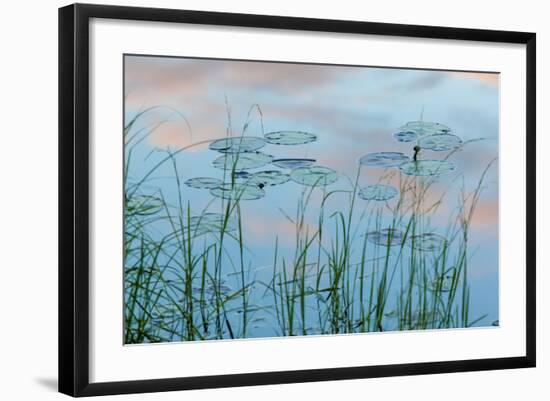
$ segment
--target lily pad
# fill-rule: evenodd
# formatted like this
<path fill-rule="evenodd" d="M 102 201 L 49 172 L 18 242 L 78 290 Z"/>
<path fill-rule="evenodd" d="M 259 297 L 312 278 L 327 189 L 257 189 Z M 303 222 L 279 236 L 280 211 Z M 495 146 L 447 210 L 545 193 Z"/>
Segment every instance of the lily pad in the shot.
<path fill-rule="evenodd" d="M 230 199 L 235 201 L 240 200 L 254 200 L 259 199 L 265 196 L 265 191 L 257 185 L 245 183 L 236 183 L 232 184 L 224 184 L 221 186 L 210 190 L 210 192 L 213 196 L 225 199 Z"/>
<path fill-rule="evenodd" d="M 135 215 L 144 216 L 152 215 L 158 212 L 164 208 L 164 204 L 162 200 L 158 197 L 150 195 L 135 195 L 130 198 L 126 200 L 125 211 L 127 216 Z"/>
<path fill-rule="evenodd" d="M 242 153 L 228 153 L 214 160 L 212 165 L 216 168 L 231 171 L 240 171 L 262 167 L 271 162 L 273 158 L 272 156 L 261 152 L 246 152 Z"/>
<path fill-rule="evenodd" d="M 233 175 L 234 178 L 237 179 L 247 179 L 249 178 L 251 174 L 249 172 L 245 171 L 235 171 Z"/>
<path fill-rule="evenodd" d="M 461 146 L 462 142 L 461 138 L 455 135 L 451 134 L 435 134 L 422 137 L 418 142 L 418 144 L 421 148 L 428 149 L 435 151 L 449 151 L 457 148 Z"/>
<path fill-rule="evenodd" d="M 317 140 L 317 135 L 311 133 L 299 131 L 277 131 L 264 134 L 265 139 L 268 143 L 280 145 L 297 145 L 309 143 Z"/>
<path fill-rule="evenodd" d="M 279 185 L 285 183 L 290 180 L 290 175 L 277 170 L 267 170 L 254 173 L 250 175 L 246 182 L 249 184 L 255 184 L 261 186 L 259 187 L 268 186 Z"/>
<path fill-rule="evenodd" d="M 219 232 L 225 223 L 224 229 L 228 232 L 237 230 L 238 226 L 237 221 L 231 217 L 226 220 L 224 215 L 219 213 L 212 213 L 208 212 L 203 214 L 190 217 L 189 222 L 189 229 L 191 232 L 192 236 L 198 236 L 210 233 Z M 187 228 L 184 228 L 184 233 L 187 232 Z"/>
<path fill-rule="evenodd" d="M 190 224 L 193 225 L 205 224 L 210 225 L 222 224 L 225 219 L 224 215 L 220 213 L 207 212 L 200 215 L 190 216 Z"/>
<path fill-rule="evenodd" d="M 369 200 L 382 201 L 388 200 L 394 197 L 398 194 L 398 190 L 392 186 L 381 184 L 375 184 L 365 187 L 361 188 L 358 194 L 359 197 L 365 200 Z"/>
<path fill-rule="evenodd" d="M 302 158 L 278 158 L 280 159 L 275 159 L 271 162 L 276 166 L 285 169 L 293 169 L 303 167 L 308 167 L 315 163 L 316 159 Z"/>
<path fill-rule="evenodd" d="M 220 179 L 208 177 L 195 177 L 197 178 L 192 178 L 185 181 L 185 185 L 186 185 L 192 188 L 201 189 L 210 189 L 215 188 L 221 185 L 223 183 Z"/>
<path fill-rule="evenodd" d="M 398 166 L 404 162 L 409 161 L 409 157 L 404 154 L 400 152 L 379 152 L 375 153 L 371 153 L 363 156 L 359 159 L 359 163 L 362 165 L 377 167 L 393 167 Z"/>
<path fill-rule="evenodd" d="M 237 137 L 229 137 L 220 139 L 213 142 L 209 145 L 209 149 L 225 153 L 234 153 L 251 152 L 259 149 L 263 147 L 266 143 L 264 139 L 260 137 L 246 136 L 239 136 Z"/>
<path fill-rule="evenodd" d="M 216 285 L 212 284 L 207 287 L 205 291 L 209 294 L 214 295 L 218 294 L 221 295 L 225 295 L 229 294 L 232 290 L 232 288 L 225 284 L 221 283 L 222 284 Z"/>
<path fill-rule="evenodd" d="M 329 168 L 321 166 L 314 166 L 310 167 L 303 167 L 292 170 L 290 177 L 292 180 L 300 184 L 308 186 L 325 186 L 333 183 L 337 181 L 339 177 L 337 172 Z"/>
<path fill-rule="evenodd" d="M 394 132 L 393 137 L 399 142 L 412 142 L 417 140 L 418 136 L 416 132 L 414 131 L 400 131 L 395 133 Z"/>
<path fill-rule="evenodd" d="M 368 241 L 374 244 L 381 246 L 394 246 L 401 245 L 403 242 L 404 234 L 401 230 L 393 228 L 388 228 L 370 232 L 367 235 Z"/>
<path fill-rule="evenodd" d="M 418 250 L 431 252 L 441 250 L 446 246 L 447 242 L 446 238 L 438 234 L 434 233 L 426 233 L 410 237 L 409 241 L 409 245 Z"/>
<path fill-rule="evenodd" d="M 441 275 L 434 278 L 429 282 L 427 287 L 430 291 L 435 292 L 448 292 L 452 290 L 454 284 L 457 285 L 453 281 L 453 276 L 449 274 Z"/>
<path fill-rule="evenodd" d="M 449 173 L 455 170 L 455 165 L 451 162 L 444 160 L 419 160 L 415 161 L 410 161 L 402 164 L 398 167 L 403 173 L 407 175 L 422 176 L 438 176 L 444 174 Z"/>
<path fill-rule="evenodd" d="M 414 311 L 408 316 L 403 316 L 400 320 L 402 325 L 409 326 L 414 329 L 430 323 L 431 322 L 438 322 L 441 317 L 441 313 L 436 310 L 425 310 L 419 309 Z"/>
<path fill-rule="evenodd" d="M 449 133 L 451 129 L 447 126 L 436 122 L 422 121 L 411 121 L 402 126 L 400 129 L 404 131 L 413 131 L 420 137 L 427 135 Z"/>

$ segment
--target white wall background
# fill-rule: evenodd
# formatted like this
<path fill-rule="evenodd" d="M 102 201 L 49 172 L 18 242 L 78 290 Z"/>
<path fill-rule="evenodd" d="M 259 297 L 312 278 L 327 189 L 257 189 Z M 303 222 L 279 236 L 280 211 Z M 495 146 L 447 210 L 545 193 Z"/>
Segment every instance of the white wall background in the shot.
<path fill-rule="evenodd" d="M 7 400 L 49 400 L 66 398 L 56 392 L 57 352 L 57 8 L 68 3 L 56 0 L 28 1 L 3 4 L 0 26 L 2 58 L 0 64 L 0 130 L 0 364 L 0 398 Z M 305 398 L 319 400 L 332 400 L 347 397 L 361 399 L 455 400 L 474 399 L 508 400 L 550 400 L 550 349 L 548 345 L 547 319 L 550 299 L 545 290 L 550 284 L 550 276 L 545 268 L 550 249 L 544 242 L 550 237 L 550 214 L 543 208 L 550 200 L 550 185 L 544 182 L 550 170 L 550 159 L 544 157 L 550 150 L 550 142 L 545 133 L 550 127 L 548 112 L 550 83 L 547 73 L 550 61 L 550 27 L 545 2 L 533 0 L 514 2 L 465 0 L 450 2 L 430 0 L 373 2 L 346 0 L 335 2 L 284 0 L 268 2 L 237 0 L 186 0 L 128 1 L 108 0 L 112 4 L 210 10 L 281 15 L 495 29 L 533 31 L 537 32 L 538 52 L 537 118 L 538 141 L 538 365 L 536 369 L 376 379 L 173 393 L 124 396 L 124 399 L 174 400 L 183 398 L 197 400 L 273 400 Z"/>

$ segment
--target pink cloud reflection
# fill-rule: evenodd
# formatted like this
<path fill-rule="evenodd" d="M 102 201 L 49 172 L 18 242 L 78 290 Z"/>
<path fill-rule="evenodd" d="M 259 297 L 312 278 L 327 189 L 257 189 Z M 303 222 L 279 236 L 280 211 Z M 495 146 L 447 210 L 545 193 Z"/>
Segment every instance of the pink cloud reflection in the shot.
<path fill-rule="evenodd" d="M 140 107 L 145 103 L 149 105 L 191 97 L 199 93 L 203 96 L 216 84 L 216 89 L 238 90 L 244 83 L 248 89 L 257 89 L 268 88 L 272 91 L 284 93 L 302 93 L 310 88 L 315 88 L 330 83 L 337 77 L 358 72 L 357 68 L 343 67 L 336 69 L 330 66 L 267 62 L 233 61 L 177 58 L 169 59 L 153 57 L 146 57 L 128 56 L 125 61 L 125 75 L 127 103 L 130 107 L 135 106 Z"/>
<path fill-rule="evenodd" d="M 499 82 L 500 74 L 496 73 L 491 73 L 469 72 L 463 72 L 451 71 L 446 73 L 458 78 L 473 80 L 489 85 L 494 86 L 498 86 Z"/>

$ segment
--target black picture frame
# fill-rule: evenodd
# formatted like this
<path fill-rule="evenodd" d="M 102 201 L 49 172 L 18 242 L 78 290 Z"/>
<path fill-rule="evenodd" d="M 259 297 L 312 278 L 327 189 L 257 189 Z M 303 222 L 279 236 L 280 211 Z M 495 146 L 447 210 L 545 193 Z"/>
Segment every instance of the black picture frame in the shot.
<path fill-rule="evenodd" d="M 532 33 L 410 25 L 212 12 L 79 4 L 59 8 L 59 311 L 59 391 L 72 396 L 86 396 L 243 386 L 410 375 L 534 367 L 536 343 L 535 288 L 535 243 L 536 229 L 535 180 L 536 60 L 536 34 Z M 89 230 L 89 99 L 89 23 L 91 18 L 168 22 L 256 28 L 267 28 L 344 33 L 509 43 L 526 45 L 526 139 L 527 149 L 526 272 L 526 355 L 519 357 L 466 360 L 374 366 L 367 366 L 275 372 L 94 383 L 89 382 Z"/>

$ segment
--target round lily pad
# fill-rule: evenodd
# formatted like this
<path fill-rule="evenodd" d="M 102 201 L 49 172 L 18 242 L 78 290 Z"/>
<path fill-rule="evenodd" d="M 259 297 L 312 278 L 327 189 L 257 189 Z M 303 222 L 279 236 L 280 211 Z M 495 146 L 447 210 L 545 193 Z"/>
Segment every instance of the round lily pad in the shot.
<path fill-rule="evenodd" d="M 306 167 L 310 166 L 315 163 L 316 159 L 302 158 L 278 158 L 280 159 L 275 159 L 271 162 L 276 166 L 285 169 L 293 169 L 302 167 Z"/>
<path fill-rule="evenodd" d="M 358 194 L 359 197 L 365 200 L 369 200 L 382 201 L 388 200 L 394 197 L 398 194 L 398 190 L 392 186 L 381 184 L 375 184 L 365 187 L 361 188 Z"/>
<path fill-rule="evenodd" d="M 223 169 L 229 171 L 240 171 L 250 169 L 258 168 L 270 163 L 273 158 L 272 156 L 261 152 L 246 152 L 242 153 L 228 153 L 214 160 L 212 165 L 216 168 Z"/>
<path fill-rule="evenodd" d="M 450 134 L 435 134 L 422 137 L 418 142 L 418 144 L 421 148 L 428 149 L 435 151 L 447 151 L 455 149 L 459 147 L 462 143 L 462 139 L 456 135 Z"/>
<path fill-rule="evenodd" d="M 145 216 L 154 214 L 158 212 L 164 208 L 163 200 L 155 196 L 149 195 L 135 195 L 130 198 L 126 200 L 125 211 L 126 215 L 136 215 Z"/>
<path fill-rule="evenodd" d="M 220 139 L 213 142 L 209 145 L 209 149 L 225 153 L 232 153 L 251 152 L 259 149 L 263 147 L 266 143 L 264 139 L 260 137 L 246 136 L 239 136 L 237 137 L 229 137 Z"/>
<path fill-rule="evenodd" d="M 311 133 L 299 131 L 277 131 L 264 134 L 265 139 L 268 143 L 280 145 L 297 145 L 309 143 L 317 140 L 317 136 Z"/>
<path fill-rule="evenodd" d="M 412 142 L 416 140 L 417 140 L 418 136 L 416 132 L 414 131 L 401 131 L 394 133 L 393 136 L 398 142 Z"/>
<path fill-rule="evenodd" d="M 404 154 L 400 152 L 379 152 L 375 153 L 371 153 L 363 156 L 359 159 L 359 163 L 362 165 L 377 167 L 393 167 L 398 166 L 403 163 L 409 160 L 409 157 Z"/>
<path fill-rule="evenodd" d="M 449 274 L 445 274 L 443 275 L 439 275 L 431 280 L 429 282 L 427 287 L 430 291 L 435 292 L 448 292 L 452 290 L 453 284 L 453 276 Z"/>
<path fill-rule="evenodd" d="M 215 188 L 221 185 L 223 183 L 220 179 L 208 177 L 195 177 L 197 178 L 192 178 L 185 181 L 185 185 L 186 185 L 192 188 L 201 189 L 210 189 Z"/>
<path fill-rule="evenodd" d="M 402 126 L 400 130 L 407 131 L 414 131 L 419 137 L 427 135 L 449 133 L 451 129 L 446 125 L 435 122 L 421 121 L 411 121 Z"/>
<path fill-rule="evenodd" d="M 249 178 L 251 174 L 249 172 L 245 171 L 235 171 L 233 175 L 234 178 L 237 179 L 247 179 Z"/>
<path fill-rule="evenodd" d="M 325 186 L 333 183 L 338 180 L 338 173 L 330 168 L 319 166 L 313 166 L 311 167 L 302 167 L 292 170 L 290 177 L 292 180 L 300 184 L 308 186 Z"/>
<path fill-rule="evenodd" d="M 219 213 L 208 212 L 200 215 L 191 216 L 190 219 L 190 224 L 193 225 L 205 224 L 209 225 L 212 224 L 217 225 L 215 224 L 220 224 L 224 221 L 225 217 L 224 215 Z"/>
<path fill-rule="evenodd" d="M 210 212 L 190 217 L 189 221 L 189 225 L 192 236 L 198 236 L 213 232 L 219 232 L 225 223 L 224 229 L 229 232 L 237 230 L 238 226 L 237 221 L 231 217 L 226 220 L 224 215 L 219 213 L 213 213 Z M 184 228 L 184 233 L 187 233 L 187 228 Z"/>
<path fill-rule="evenodd" d="M 225 199 L 230 199 L 235 201 L 242 200 L 254 200 L 259 199 L 265 196 L 265 191 L 257 185 L 245 183 L 236 183 L 232 184 L 224 184 L 221 186 L 210 190 L 210 192 L 213 196 Z"/>
<path fill-rule="evenodd" d="M 290 175 L 277 170 L 267 170 L 254 173 L 250 175 L 246 182 L 249 184 L 255 184 L 261 186 L 259 187 L 277 185 L 285 183 L 290 180 Z"/>
<path fill-rule="evenodd" d="M 449 173 L 455 170 L 455 165 L 449 161 L 443 160 L 419 160 L 415 161 L 410 161 L 402 164 L 398 167 L 403 173 L 407 175 L 422 176 L 438 176 L 444 174 Z"/>
<path fill-rule="evenodd" d="M 419 309 L 414 311 L 408 316 L 402 316 L 400 319 L 402 324 L 410 326 L 413 328 L 417 327 L 423 323 L 425 324 L 434 321 L 439 321 L 441 314 L 438 310 L 425 310 Z"/>
<path fill-rule="evenodd" d="M 445 247 L 447 242 L 446 238 L 438 234 L 434 233 L 426 233 L 410 237 L 409 241 L 409 245 L 418 250 L 431 252 L 441 250 Z"/>
<path fill-rule="evenodd" d="M 393 228 L 387 228 L 376 231 L 369 232 L 367 235 L 368 237 L 368 241 L 374 244 L 382 246 L 392 246 L 401 245 L 403 242 L 404 234 L 401 230 Z"/>
<path fill-rule="evenodd" d="M 211 284 L 206 288 L 205 292 L 206 292 L 211 295 L 219 294 L 220 295 L 225 295 L 229 294 L 232 290 L 232 288 L 225 284 L 221 284 L 217 285 Z"/>

